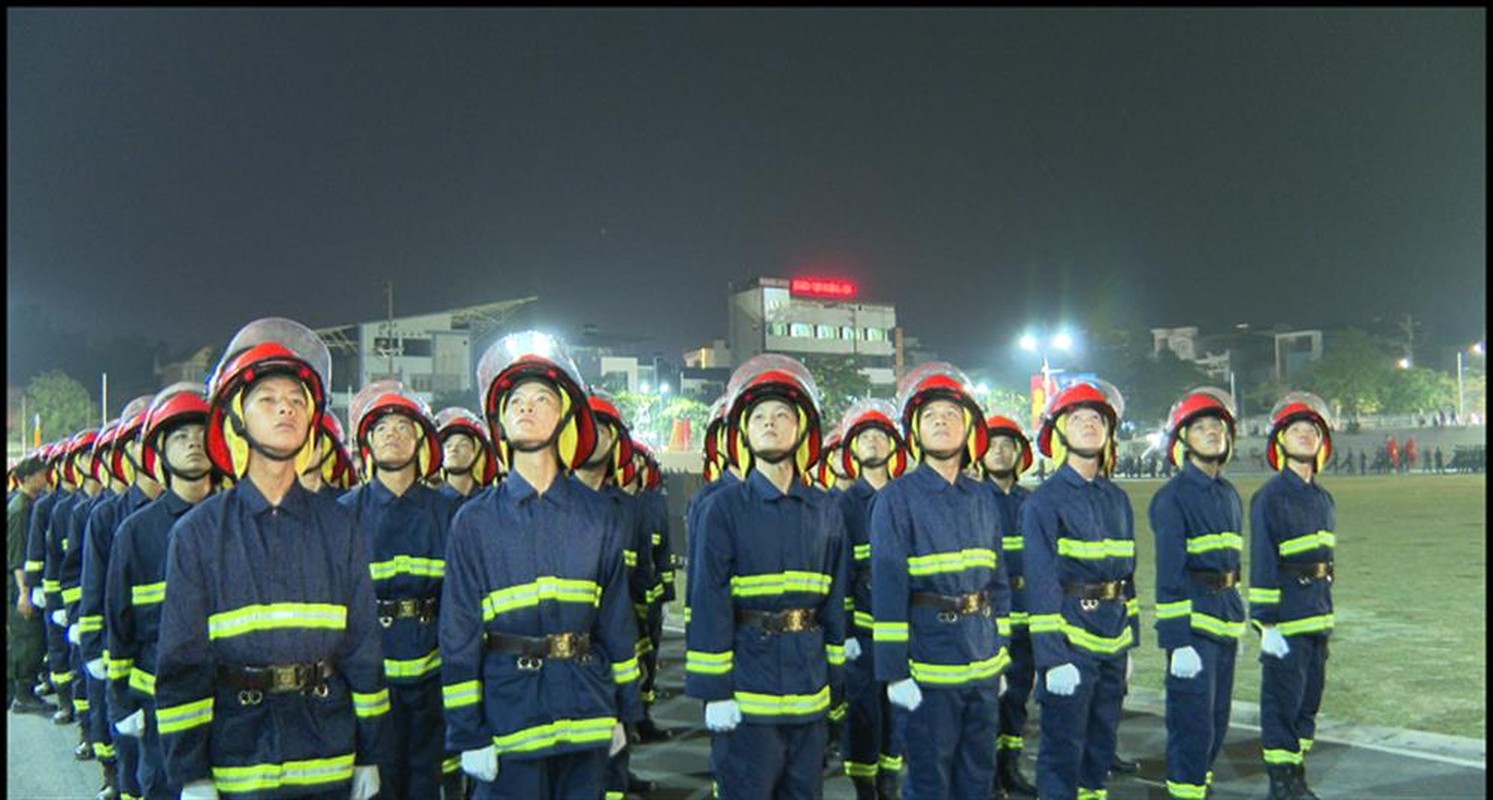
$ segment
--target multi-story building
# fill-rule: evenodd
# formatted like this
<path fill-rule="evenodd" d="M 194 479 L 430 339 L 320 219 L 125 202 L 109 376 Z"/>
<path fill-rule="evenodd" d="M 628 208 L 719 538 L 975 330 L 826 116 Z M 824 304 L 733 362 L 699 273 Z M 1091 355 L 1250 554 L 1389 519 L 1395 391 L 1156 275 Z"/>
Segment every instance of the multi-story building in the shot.
<path fill-rule="evenodd" d="M 858 287 L 850 281 L 809 278 L 761 278 L 731 296 L 728 307 L 728 345 L 733 365 L 738 365 L 758 354 L 772 352 L 800 357 L 831 356 L 855 357 L 874 386 L 895 383 L 897 327 L 895 305 L 858 300 Z"/>

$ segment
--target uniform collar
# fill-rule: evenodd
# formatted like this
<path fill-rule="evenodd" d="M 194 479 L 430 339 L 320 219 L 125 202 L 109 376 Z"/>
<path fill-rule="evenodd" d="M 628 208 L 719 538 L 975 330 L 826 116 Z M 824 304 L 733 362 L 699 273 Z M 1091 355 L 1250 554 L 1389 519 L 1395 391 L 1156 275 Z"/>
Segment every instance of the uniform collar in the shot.
<path fill-rule="evenodd" d="M 789 497 L 801 500 L 805 498 L 808 488 L 802 481 L 795 478 L 790 484 L 787 492 L 781 492 L 775 484 L 762 473 L 754 469 L 750 472 L 746 482 L 756 495 L 763 499 L 770 500 L 776 500 Z"/>
<path fill-rule="evenodd" d="M 1293 488 L 1298 489 L 1310 489 L 1316 486 L 1315 481 L 1309 483 L 1303 479 L 1293 470 L 1288 467 L 1280 469 L 1280 474 L 1287 484 Z"/>
<path fill-rule="evenodd" d="M 414 484 L 407 488 L 404 494 L 397 496 L 385 485 L 375 477 L 368 484 L 369 493 L 374 502 L 380 505 L 387 505 L 409 497 L 411 492 L 416 488 Z"/>
<path fill-rule="evenodd" d="M 516 469 L 505 478 L 498 488 L 508 501 L 521 505 L 537 498 L 561 504 L 576 488 L 573 484 L 573 475 L 565 472 L 558 473 L 542 497 L 536 490 Z"/>
<path fill-rule="evenodd" d="M 165 510 L 173 517 L 179 517 L 193 506 L 193 505 L 177 494 L 168 488 L 159 499 L 164 503 Z"/>
<path fill-rule="evenodd" d="M 1068 464 L 1066 463 L 1054 473 L 1054 478 L 1059 478 L 1071 486 L 1081 488 L 1092 484 L 1095 481 L 1087 480 Z M 1095 480 L 1099 477 L 1097 474 Z"/>
<path fill-rule="evenodd" d="M 291 482 L 290 488 L 282 499 L 277 509 L 293 516 L 303 518 L 308 516 L 310 493 L 300 484 L 299 479 Z M 269 502 L 251 480 L 246 478 L 234 486 L 233 491 L 237 493 L 252 515 L 257 516 L 275 508 Z"/>
<path fill-rule="evenodd" d="M 1188 458 L 1180 474 L 1184 479 L 1199 486 L 1211 486 L 1222 482 L 1223 478 L 1222 471 L 1216 478 L 1209 475 L 1198 467 Z"/>
<path fill-rule="evenodd" d="M 926 462 L 921 462 L 915 470 L 904 477 L 912 477 L 913 485 L 925 491 L 940 492 L 956 488 L 963 490 L 967 488 L 965 482 L 969 480 L 962 472 L 957 476 L 954 484 L 949 482 Z"/>

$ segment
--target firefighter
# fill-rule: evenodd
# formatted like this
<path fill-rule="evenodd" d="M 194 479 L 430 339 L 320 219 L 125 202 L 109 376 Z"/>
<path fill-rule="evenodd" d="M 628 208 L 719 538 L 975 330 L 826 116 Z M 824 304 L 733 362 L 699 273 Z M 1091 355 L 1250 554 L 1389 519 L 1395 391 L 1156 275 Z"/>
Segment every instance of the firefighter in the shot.
<path fill-rule="evenodd" d="M 182 787 L 181 800 L 218 797 L 255 798 L 309 797 L 365 800 L 377 793 L 381 727 L 389 710 L 375 600 L 365 544 L 346 509 L 328 497 L 306 491 L 297 478 L 316 456 L 313 432 L 325 407 L 331 358 L 316 333 L 289 319 L 265 318 L 249 323 L 232 339 L 209 381 L 210 409 L 205 441 L 213 466 L 234 480 L 233 487 L 198 502 L 171 530 L 157 650 L 156 704 L 168 781 Z"/>
<path fill-rule="evenodd" d="M 75 694 L 87 705 L 86 692 L 71 663 L 71 656 L 66 635 L 68 619 L 62 596 L 60 575 L 68 544 L 67 531 L 74 507 L 82 500 L 87 499 L 83 491 L 84 473 L 79 464 L 79 450 L 86 438 L 90 442 L 98 435 L 96 430 L 76 432 L 60 445 L 58 500 L 53 504 L 45 524 L 43 584 L 48 623 L 47 636 L 48 646 L 47 657 L 53 683 L 57 690 L 58 710 L 52 715 L 52 723 L 59 725 L 74 724 L 78 712 Z M 74 757 L 80 761 L 93 758 L 91 746 L 80 732 L 80 740 L 74 751 Z"/>
<path fill-rule="evenodd" d="M 839 470 L 853 481 L 838 498 L 846 529 L 846 551 L 849 556 L 847 603 L 853 639 L 861 652 L 853 658 L 847 653 L 846 676 L 847 713 L 844 770 L 856 790 L 858 800 L 892 800 L 900 796 L 899 776 L 903 766 L 902 745 L 894 734 L 895 728 L 884 682 L 876 680 L 871 584 L 871 552 L 869 520 L 872 503 L 878 492 L 907 469 L 907 451 L 896 422 L 898 412 L 889 401 L 868 399 L 857 401 L 845 412 Z"/>
<path fill-rule="evenodd" d="M 1116 457 L 1115 433 L 1123 413 L 1123 401 L 1117 389 L 1100 379 L 1079 381 L 1055 394 L 1043 414 L 1038 440 L 1040 453 L 1062 465 L 1023 503 L 1020 523 L 1029 627 L 1039 681 L 1036 700 L 1041 708 L 1041 735 L 1036 784 L 1043 800 L 1102 800 L 1115 749 L 1129 662 L 1128 651 L 1139 642 L 1139 623 L 1133 576 L 1135 564 L 1133 510 L 1125 493 L 1110 480 Z"/>
<path fill-rule="evenodd" d="M 676 598 L 675 582 L 676 558 L 672 552 L 667 496 L 660 467 L 650 448 L 641 441 L 632 439 L 636 472 L 635 480 L 627 484 L 638 499 L 640 514 L 650 547 L 655 584 L 650 593 L 645 635 L 650 645 L 640 657 L 643 678 L 640 684 L 646 717 L 636 726 L 637 739 L 641 744 L 667 740 L 673 736 L 674 731 L 657 726 L 650 712 L 655 700 L 665 606 Z"/>
<path fill-rule="evenodd" d="M 1159 490 L 1150 503 L 1149 518 L 1156 545 L 1156 625 L 1158 644 L 1167 655 L 1166 696 L 1167 756 L 1167 787 L 1170 797 L 1182 800 L 1203 800 L 1212 782 L 1212 766 L 1221 751 L 1228 726 L 1238 641 L 1244 630 L 1244 605 L 1239 590 L 1243 516 L 1239 493 L 1221 473 L 1234 449 L 1236 418 L 1231 396 L 1220 388 L 1204 387 L 1189 391 L 1169 410 L 1167 427 L 1168 457 L 1181 470 Z"/>
<path fill-rule="evenodd" d="M 686 578 L 684 618 L 687 626 L 692 617 L 693 588 L 697 585 L 695 570 L 700 561 L 697 551 L 701 538 L 698 523 L 702 512 L 714 494 L 723 488 L 740 482 L 742 478 L 736 466 L 727 459 L 724 446 L 724 414 L 729 395 L 722 395 L 713 402 L 708 411 L 708 422 L 703 436 L 702 485 L 690 498 L 685 509 L 686 555 L 685 562 Z"/>
<path fill-rule="evenodd" d="M 36 676 L 42 665 L 44 632 L 41 614 L 45 611 L 32 603 L 32 587 L 27 584 L 27 543 L 30 519 L 35 507 L 35 499 L 46 485 L 46 462 L 33 452 L 23 458 L 11 473 L 18 479 L 16 490 L 7 505 L 7 548 L 10 583 L 6 641 L 8 661 L 7 708 L 16 713 L 38 713 L 50 711 L 50 706 L 35 695 Z"/>
<path fill-rule="evenodd" d="M 802 364 L 788 357 L 770 354 L 753 357 L 737 368 L 730 383 L 736 387 L 723 416 L 726 453 L 746 477 L 720 489 L 701 513 L 691 617 L 686 629 L 686 693 L 705 702 L 705 722 L 712 734 L 710 763 L 720 798 L 817 797 L 820 791 L 829 709 L 840 700 L 845 643 L 843 519 L 829 495 L 810 486 L 808 471 L 820 448 L 818 387 Z"/>
<path fill-rule="evenodd" d="M 1023 540 L 1020 531 L 1020 508 L 1031 492 L 1019 484 L 1020 478 L 1033 465 L 1034 457 L 1030 440 L 1012 417 L 996 414 L 984 420 L 990 443 L 981 463 L 981 472 L 994 493 L 1002 516 L 1003 534 L 1002 544 L 1007 574 L 1011 587 L 1011 664 L 1004 673 L 1006 689 L 999 702 L 999 732 L 997 736 L 995 796 L 1037 796 L 1036 788 L 1020 771 L 1020 761 L 1024 746 L 1023 733 L 1028 716 L 1027 704 L 1035 684 L 1035 666 L 1029 629 L 1022 556 Z"/>
<path fill-rule="evenodd" d="M 1312 393 L 1291 392 L 1279 401 L 1271 412 L 1266 454 L 1269 465 L 1279 473 L 1260 487 L 1252 497 L 1250 507 L 1250 621 L 1261 634 L 1262 671 L 1260 713 L 1264 758 L 1270 783 L 1269 800 L 1316 798 L 1306 783 L 1304 760 L 1311 748 L 1324 687 L 1329 638 L 1334 625 L 1331 585 L 1334 579 L 1335 507 L 1332 495 L 1316 480 L 1332 449 L 1330 417 L 1325 403 Z"/>
<path fill-rule="evenodd" d="M 889 701 L 905 711 L 903 727 L 906 767 L 904 793 L 910 800 L 988 797 L 993 781 L 1001 674 L 1009 663 L 1010 590 L 1001 551 L 1004 527 L 993 495 L 963 471 L 980 461 L 989 443 L 983 415 L 966 376 L 950 364 L 934 361 L 912 370 L 899 382 L 897 402 L 901 426 L 911 457 L 919 466 L 879 491 L 870 518 L 876 679 L 886 682 Z"/>
<path fill-rule="evenodd" d="M 108 705 L 106 664 L 111 658 L 105 642 L 104 603 L 110 590 L 107 584 L 108 564 L 115 532 L 123 520 L 160 496 L 163 487 L 139 467 L 140 449 L 138 438 L 153 396 L 148 395 L 135 398 L 127 404 L 109 438 L 96 446 L 101 476 L 112 478 L 113 485 L 124 490 L 101 502 L 90 513 L 84 529 L 81 580 L 82 592 L 79 609 L 80 651 L 90 708 L 90 734 L 103 774 L 104 785 L 98 796 L 102 800 L 125 795 L 138 798 L 140 791 L 136 777 L 139 753 L 135 739 L 115 740 Z"/>
<path fill-rule="evenodd" d="M 60 605 L 60 591 L 54 574 L 60 563 L 59 539 L 53 537 L 51 520 L 59 503 L 71 504 L 75 488 L 65 457 L 71 442 L 70 436 L 45 447 L 47 453 L 49 490 L 38 501 L 32 513 L 27 538 L 28 562 L 33 605 L 42 610 L 44 633 L 44 657 L 45 679 L 38 687 L 38 694 L 56 695 L 58 707 L 52 718 L 58 724 L 67 724 L 58 720 L 64 716 L 68 723 L 73 717 L 70 682 L 72 678 L 65 661 L 65 635 L 53 621 L 53 613 Z"/>
<path fill-rule="evenodd" d="M 62 554 L 56 574 L 60 591 L 60 604 L 53 612 L 55 621 L 63 628 L 67 646 L 67 664 L 73 675 L 73 704 L 80 730 L 80 745 L 73 753 L 81 760 L 98 759 L 109 762 L 115 760 L 111 741 L 95 742 L 92 736 L 92 702 L 89 696 L 87 674 L 81 659 L 79 610 L 82 592 L 81 580 L 84 531 L 89 514 L 100 503 L 112 497 L 112 493 L 106 491 L 104 481 L 108 477 L 99 457 L 101 438 L 106 446 L 119 422 L 113 419 L 100 429 L 85 432 L 73 453 L 73 462 L 80 478 L 79 489 L 72 505 L 61 519 L 54 519 L 54 526 L 60 526 Z"/>
<path fill-rule="evenodd" d="M 448 407 L 436 413 L 435 422 L 443 447 L 442 471 L 443 479 L 440 492 L 453 502 L 458 508 L 479 491 L 494 484 L 498 474 L 497 453 L 486 426 L 478 415 L 464 408 Z"/>
<path fill-rule="evenodd" d="M 167 542 L 171 526 L 212 491 L 211 465 L 206 453 L 204 434 L 209 408 L 199 383 L 181 382 L 163 389 L 151 400 L 139 435 L 139 470 L 165 489 L 157 500 L 121 521 L 111 543 L 103 608 L 108 674 L 108 712 L 126 771 L 131 765 L 123 759 L 127 742 L 138 742 L 139 752 L 132 777 L 138 790 L 129 793 L 144 800 L 172 800 L 180 794 L 180 786 L 167 783 L 156 714 L 154 690 L 161 604 L 164 597 Z M 129 783 L 131 775 L 121 774 L 122 783 Z"/>
<path fill-rule="evenodd" d="M 452 525 L 441 604 L 440 637 L 448 748 L 459 753 L 463 770 L 476 779 L 475 799 L 599 798 L 603 792 L 606 759 L 626 745 L 625 724 L 640 720 L 635 614 L 628 595 L 623 536 L 607 502 L 565 475 L 587 461 L 597 444 L 596 426 L 580 376 L 558 341 L 527 330 L 498 339 L 484 354 L 476 370 L 482 408 L 512 470 L 501 483 L 464 504 Z"/>
<path fill-rule="evenodd" d="M 334 411 L 328 407 L 321 415 L 315 437 L 316 454 L 311 464 L 298 476 L 302 486 L 313 493 L 321 493 L 334 500 L 339 498 L 358 483 L 357 468 L 345 442 L 344 429 Z"/>

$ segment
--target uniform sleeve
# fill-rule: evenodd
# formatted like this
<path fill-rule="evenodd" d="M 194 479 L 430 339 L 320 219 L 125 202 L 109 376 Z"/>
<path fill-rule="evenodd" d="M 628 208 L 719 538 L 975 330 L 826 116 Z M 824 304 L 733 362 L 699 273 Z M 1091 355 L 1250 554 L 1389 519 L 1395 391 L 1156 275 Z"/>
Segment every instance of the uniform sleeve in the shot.
<path fill-rule="evenodd" d="M 24 571 L 28 568 L 26 563 L 28 506 L 24 503 L 24 499 L 18 494 L 7 507 L 7 572 L 12 573 L 18 570 Z M 13 580 L 13 574 L 9 574 L 6 580 Z"/>
<path fill-rule="evenodd" d="M 875 649 L 875 676 L 878 681 L 891 682 L 902 680 L 910 675 L 908 639 L 909 635 L 910 583 L 908 564 L 907 521 L 898 513 L 901 504 L 885 496 L 873 504 L 869 524 L 871 559 L 873 642 Z"/>
<path fill-rule="evenodd" d="M 69 623 L 78 623 L 81 605 L 82 587 L 82 559 L 87 530 L 87 525 L 90 515 L 86 505 L 87 500 L 81 500 L 68 516 L 66 530 L 66 541 L 67 545 L 59 574 L 62 601 L 66 610 Z"/>
<path fill-rule="evenodd" d="M 827 561 L 826 569 L 830 571 L 832 577 L 829 594 L 819 611 L 818 618 L 824 631 L 829 670 L 828 675 L 832 698 L 831 706 L 839 706 L 844 691 L 845 661 L 844 642 L 848 634 L 846 603 L 849 593 L 848 547 L 843 516 L 837 503 L 830 502 L 826 513 L 829 532 L 826 555 Z"/>
<path fill-rule="evenodd" d="M 674 563 L 672 552 L 671 536 L 667 506 L 667 498 L 659 494 L 652 499 L 652 512 L 653 528 L 651 532 L 655 567 L 659 586 L 659 601 L 666 603 L 676 598 Z"/>
<path fill-rule="evenodd" d="M 493 743 L 492 733 L 484 718 L 481 668 L 483 655 L 484 620 L 482 610 L 481 552 L 473 525 L 475 509 L 466 509 L 454 519 L 449 539 L 439 616 L 439 638 L 442 662 L 443 705 L 445 712 L 447 749 L 456 752 L 480 748 Z"/>
<path fill-rule="evenodd" d="M 616 685 L 616 706 L 620 720 L 629 723 L 640 722 L 644 717 L 640 685 L 641 674 L 637 657 L 638 628 L 636 614 L 629 592 L 628 576 L 620 542 L 622 535 L 645 530 L 634 514 L 633 532 L 627 531 L 611 517 L 612 529 L 606 531 L 599 576 L 602 589 L 601 603 L 594 621 L 592 635 L 600 639 L 611 661 L 613 678 Z M 641 567 L 648 558 L 644 549 L 639 560 Z"/>
<path fill-rule="evenodd" d="M 1131 595 L 1126 600 L 1126 610 L 1128 623 L 1132 633 L 1132 643 L 1127 650 L 1139 646 L 1142 639 L 1140 621 L 1138 593 L 1135 583 L 1135 572 L 1137 561 L 1134 551 L 1135 533 L 1134 510 L 1127 494 L 1112 483 L 1111 485 L 1115 490 L 1114 494 L 1123 507 L 1125 524 L 1125 535 L 1132 544 L 1132 554 L 1129 558 L 1129 573 L 1127 577 Z"/>
<path fill-rule="evenodd" d="M 690 590 L 692 606 L 691 618 L 686 627 L 686 694 L 708 702 L 733 698 L 734 692 L 734 653 L 735 631 L 731 578 L 734 571 L 732 521 L 719 502 L 712 501 L 700 516 L 700 543 L 695 551 L 700 563 L 694 567 Z"/>
<path fill-rule="evenodd" d="M 1022 505 L 1021 524 L 1023 540 L 1023 565 L 1034 658 L 1037 668 L 1043 670 L 1074 661 L 1076 657 L 1063 632 L 1062 601 L 1063 595 L 1059 577 L 1057 547 L 1059 524 L 1056 512 L 1038 497 L 1031 497 Z"/>
<path fill-rule="evenodd" d="M 649 527 L 645 518 L 644 508 L 639 499 L 624 500 L 623 511 L 620 515 L 621 531 L 627 543 L 624 553 L 626 570 L 625 582 L 636 614 L 640 620 L 647 620 L 648 607 L 655 595 L 656 578 Z"/>
<path fill-rule="evenodd" d="M 1186 536 L 1185 519 L 1177 502 L 1175 493 L 1163 490 L 1154 496 L 1149 508 L 1149 518 L 1155 541 L 1156 553 L 1156 626 L 1159 646 L 1167 651 L 1188 645 L 1191 641 L 1190 630 L 1191 601 L 1186 568 Z"/>
<path fill-rule="evenodd" d="M 46 522 L 51 504 L 50 502 L 36 501 L 31 507 L 29 518 L 25 520 L 26 528 L 24 575 L 25 584 L 28 589 L 42 586 L 42 576 L 45 560 L 45 542 Z"/>
<path fill-rule="evenodd" d="M 208 629 L 209 601 L 196 544 L 199 538 L 190 517 L 185 517 L 173 528 L 168 546 L 166 581 L 157 651 L 156 696 L 158 726 L 169 783 L 180 785 L 210 777 L 209 742 L 214 710 L 214 681 L 217 664 Z"/>
<path fill-rule="evenodd" d="M 107 589 L 107 567 L 110 555 L 107 542 L 112 541 L 113 528 L 119 520 L 119 509 L 101 504 L 90 514 L 84 533 L 81 572 L 81 594 L 79 614 L 80 649 L 84 663 L 103 657 L 105 648 L 104 633 L 104 596 Z"/>
<path fill-rule="evenodd" d="M 105 641 L 109 656 L 106 662 L 107 674 L 108 709 L 111 722 L 122 720 L 141 707 L 137 699 L 129 690 L 130 676 L 140 652 L 132 603 L 135 569 L 130 556 L 134 539 L 129 526 L 121 526 L 121 530 L 115 536 L 107 563 L 107 585 L 114 587 L 114 591 L 104 596 L 103 609 Z M 156 668 L 152 665 L 140 665 L 148 672 Z"/>
<path fill-rule="evenodd" d="M 351 514 L 339 515 L 337 524 L 345 525 L 350 543 L 348 561 L 346 565 L 348 606 L 347 628 L 337 648 L 336 663 L 348 680 L 356 718 L 357 736 L 356 764 L 372 765 L 382 760 L 384 745 L 384 730 L 390 707 L 383 662 L 382 633 L 377 617 L 376 602 L 364 537 L 351 523 Z"/>
<path fill-rule="evenodd" d="M 1004 539 L 1009 532 L 1005 530 L 1005 522 L 992 487 L 985 505 L 985 518 L 990 520 L 991 529 L 987 534 L 996 555 L 996 564 L 985 587 L 997 627 L 997 653 L 1004 651 L 1009 655 L 1009 645 L 1012 632 L 1011 616 L 1012 608 L 1012 590 L 1009 578 L 1009 571 L 1004 550 Z"/>
<path fill-rule="evenodd" d="M 60 584 L 61 563 L 63 556 L 63 535 L 60 522 L 62 515 L 58 511 L 55 503 L 51 512 L 45 515 L 42 534 L 44 553 L 43 586 L 49 618 L 52 611 L 63 608 L 62 604 Z"/>
<path fill-rule="evenodd" d="M 1278 621 L 1281 596 L 1277 559 L 1277 533 L 1274 529 L 1267 485 L 1252 497 L 1250 507 L 1250 582 L 1248 594 L 1250 618 L 1256 628 L 1274 625 Z"/>

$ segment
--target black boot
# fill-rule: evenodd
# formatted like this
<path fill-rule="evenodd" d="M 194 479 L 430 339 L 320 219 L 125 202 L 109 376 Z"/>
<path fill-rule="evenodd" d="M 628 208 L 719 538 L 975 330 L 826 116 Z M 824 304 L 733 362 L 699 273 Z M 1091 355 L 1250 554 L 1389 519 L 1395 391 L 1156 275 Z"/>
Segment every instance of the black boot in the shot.
<path fill-rule="evenodd" d="M 878 772 L 876 779 L 877 792 L 880 800 L 901 800 L 902 796 L 900 781 L 901 771 L 883 769 Z"/>
<path fill-rule="evenodd" d="M 74 723 L 76 719 L 74 711 L 74 706 L 70 692 L 64 688 L 60 688 L 57 694 L 58 702 L 58 708 L 51 718 L 54 725 L 68 725 Z"/>
<path fill-rule="evenodd" d="M 1293 797 L 1297 800 L 1319 800 L 1318 796 L 1313 793 L 1306 783 L 1304 764 L 1291 765 L 1289 783 Z"/>
<path fill-rule="evenodd" d="M 997 786 L 1011 796 L 1037 797 L 1037 788 L 1020 773 L 1019 762 L 1022 751 L 1013 749 L 1002 749 L 997 751 Z"/>
<path fill-rule="evenodd" d="M 660 728 L 652 718 L 648 717 L 636 726 L 639 743 L 645 744 L 669 740 L 673 735 L 673 731 L 668 729 Z"/>
<path fill-rule="evenodd" d="M 850 778 L 855 792 L 855 800 L 878 800 L 878 795 L 875 778 L 863 776 L 857 777 L 853 776 Z"/>
<path fill-rule="evenodd" d="M 119 800 L 118 777 L 117 762 L 111 761 L 107 762 L 100 762 L 103 774 L 103 785 L 93 800 Z"/>
<path fill-rule="evenodd" d="M 1266 768 L 1269 781 L 1269 788 L 1266 800 L 1295 800 L 1296 796 L 1292 791 L 1291 782 L 1293 771 L 1293 765 L 1287 764 L 1267 764 Z"/>
<path fill-rule="evenodd" d="M 1109 770 L 1109 775 L 1130 774 L 1137 772 L 1140 766 L 1138 761 L 1126 759 L 1116 753 L 1113 757 Z"/>
<path fill-rule="evenodd" d="M 465 777 L 463 772 L 459 771 L 442 775 L 442 800 L 464 800 L 466 796 L 466 790 L 464 785 Z"/>
<path fill-rule="evenodd" d="M 80 761 L 93 760 L 95 757 L 91 743 L 83 737 L 73 751 L 73 758 Z"/>

